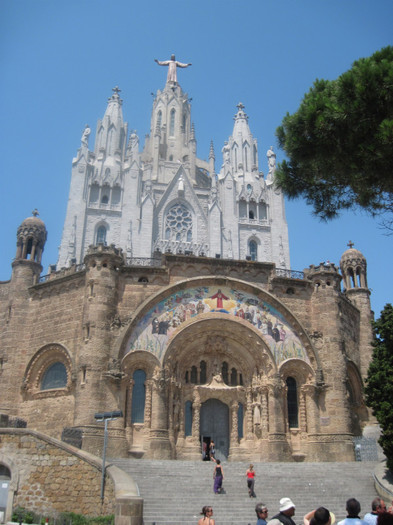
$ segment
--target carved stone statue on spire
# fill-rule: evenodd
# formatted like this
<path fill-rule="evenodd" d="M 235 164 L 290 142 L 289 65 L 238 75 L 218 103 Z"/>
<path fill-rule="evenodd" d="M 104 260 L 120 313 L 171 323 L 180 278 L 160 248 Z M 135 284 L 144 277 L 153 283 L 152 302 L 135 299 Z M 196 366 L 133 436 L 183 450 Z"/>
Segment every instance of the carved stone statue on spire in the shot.
<path fill-rule="evenodd" d="M 91 132 L 90 128 L 88 124 L 86 124 L 85 128 L 82 135 L 81 141 L 81 145 L 84 146 L 88 147 L 88 144 L 89 136 Z"/>
<path fill-rule="evenodd" d="M 184 68 L 185 68 L 192 65 L 193 64 L 189 63 L 186 64 L 176 61 L 175 56 L 173 53 L 170 60 L 162 61 L 160 61 L 156 59 L 154 59 L 157 64 L 161 66 L 168 66 L 168 69 L 167 82 L 175 83 L 176 85 L 177 81 L 177 67 Z"/>
<path fill-rule="evenodd" d="M 273 150 L 273 146 L 271 146 L 269 150 L 267 152 L 268 161 L 269 171 L 269 175 L 273 175 L 276 169 L 276 155 L 274 151 Z"/>

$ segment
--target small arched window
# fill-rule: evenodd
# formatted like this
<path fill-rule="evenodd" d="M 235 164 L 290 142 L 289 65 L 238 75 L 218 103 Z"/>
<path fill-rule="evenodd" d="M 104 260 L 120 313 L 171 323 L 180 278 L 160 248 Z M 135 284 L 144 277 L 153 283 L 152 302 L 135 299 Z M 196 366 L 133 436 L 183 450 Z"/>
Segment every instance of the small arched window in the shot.
<path fill-rule="evenodd" d="M 107 231 L 105 225 L 104 227 L 103 225 L 98 227 L 96 237 L 96 244 L 102 244 L 106 245 L 106 235 Z"/>
<path fill-rule="evenodd" d="M 288 422 L 289 428 L 298 428 L 298 406 L 297 391 L 297 387 L 296 380 L 292 377 L 288 377 L 286 381 L 287 387 L 287 400 L 288 418 Z"/>
<path fill-rule="evenodd" d="M 132 394 L 131 419 L 131 423 L 144 423 L 145 399 L 145 389 L 146 374 L 143 370 L 139 369 L 134 372 L 133 377 L 134 384 Z"/>
<path fill-rule="evenodd" d="M 192 434 L 192 402 L 188 400 L 185 404 L 185 436 L 191 436 Z"/>
<path fill-rule="evenodd" d="M 257 243 L 253 240 L 252 239 L 249 243 L 249 254 L 250 256 L 252 261 L 256 261 L 257 259 Z"/>
<path fill-rule="evenodd" d="M 160 109 L 157 114 L 157 127 L 161 128 L 162 120 L 162 112 Z"/>
<path fill-rule="evenodd" d="M 223 362 L 222 365 L 222 377 L 225 384 L 228 384 L 228 364 L 227 362 Z"/>
<path fill-rule="evenodd" d="M 174 136 L 175 134 L 175 114 L 176 112 L 174 108 L 172 108 L 170 112 L 170 130 L 169 134 L 170 136 Z"/>
<path fill-rule="evenodd" d="M 232 368 L 231 371 L 231 386 L 237 386 L 237 370 L 234 368 Z"/>
<path fill-rule="evenodd" d="M 196 366 L 192 366 L 191 369 L 191 383 L 196 384 L 197 382 L 197 370 Z"/>
<path fill-rule="evenodd" d="M 65 366 L 62 362 L 57 362 L 50 366 L 46 371 L 43 376 L 41 383 L 41 390 L 46 390 L 60 388 L 65 388 L 67 385 L 67 371 Z"/>
<path fill-rule="evenodd" d="M 206 374 L 206 361 L 202 360 L 200 363 L 200 384 L 205 384 L 206 382 L 207 375 Z"/>

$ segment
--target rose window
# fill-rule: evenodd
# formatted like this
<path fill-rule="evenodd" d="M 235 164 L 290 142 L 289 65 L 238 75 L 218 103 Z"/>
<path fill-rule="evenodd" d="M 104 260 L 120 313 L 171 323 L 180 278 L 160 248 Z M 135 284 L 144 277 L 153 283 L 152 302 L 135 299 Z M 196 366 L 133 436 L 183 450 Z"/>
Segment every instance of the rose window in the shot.
<path fill-rule="evenodd" d="M 188 242 L 192 242 L 192 217 L 190 211 L 183 205 L 178 204 L 170 208 L 166 216 L 165 227 L 165 237 L 167 240 L 171 240 Z"/>

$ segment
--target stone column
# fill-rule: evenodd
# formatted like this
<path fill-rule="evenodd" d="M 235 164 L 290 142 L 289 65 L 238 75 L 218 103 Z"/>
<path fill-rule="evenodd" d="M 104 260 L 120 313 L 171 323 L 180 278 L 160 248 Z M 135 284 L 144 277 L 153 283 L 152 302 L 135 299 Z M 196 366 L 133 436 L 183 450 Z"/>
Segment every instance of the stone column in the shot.
<path fill-rule="evenodd" d="M 152 380 L 147 380 L 146 383 L 146 388 L 145 409 L 145 419 L 144 424 L 145 428 L 151 428 L 151 424 L 152 404 Z"/>
<path fill-rule="evenodd" d="M 238 412 L 239 404 L 237 400 L 236 401 L 232 401 L 231 406 L 231 418 L 232 422 L 231 435 L 231 446 L 238 444 Z"/>
<path fill-rule="evenodd" d="M 248 440 L 252 440 L 254 436 L 253 435 L 253 410 L 252 395 L 252 391 L 250 387 L 249 389 L 248 387 L 246 396 L 247 402 L 246 423 L 246 439 Z"/>
<path fill-rule="evenodd" d="M 167 415 L 168 402 L 167 397 L 167 381 L 165 378 L 165 372 L 157 367 L 152 380 L 152 410 L 150 436 L 150 444 L 149 457 L 156 459 L 172 459 L 172 450 L 169 438 Z"/>
<path fill-rule="evenodd" d="M 282 383 L 280 376 L 275 376 L 268 386 L 269 390 L 269 403 L 268 407 L 269 411 L 269 451 L 270 461 L 285 461 L 291 459 L 289 443 L 288 445 L 285 430 L 285 416 L 286 412 L 285 407 L 285 397 L 286 389 Z"/>
<path fill-rule="evenodd" d="M 268 391 L 267 389 L 263 389 L 261 395 L 261 424 L 262 438 L 263 438 L 267 437 L 269 430 L 269 422 L 268 401 Z"/>
<path fill-rule="evenodd" d="M 192 437 L 193 441 L 199 445 L 200 427 L 200 415 L 201 405 L 199 392 L 196 388 L 194 391 L 194 398 L 192 407 L 193 409 L 192 433 Z"/>

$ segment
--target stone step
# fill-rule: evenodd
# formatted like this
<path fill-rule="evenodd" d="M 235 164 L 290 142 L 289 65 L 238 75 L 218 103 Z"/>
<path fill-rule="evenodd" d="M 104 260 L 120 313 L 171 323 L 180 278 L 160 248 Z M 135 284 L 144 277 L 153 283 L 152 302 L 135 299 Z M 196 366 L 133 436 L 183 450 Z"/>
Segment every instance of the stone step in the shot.
<path fill-rule="evenodd" d="M 144 499 L 144 525 L 196 525 L 203 505 L 209 505 L 213 507 L 216 525 L 227 524 L 256 524 L 255 504 L 261 501 L 268 506 L 270 519 L 278 512 L 279 499 L 286 496 L 291 498 L 296 506 L 295 522 L 300 525 L 304 514 L 314 508 L 323 505 L 336 514 L 337 520 L 345 518 L 345 503 L 348 498 L 355 497 L 360 501 L 362 508 L 361 516 L 370 510 L 372 500 L 376 495 L 373 479 L 375 462 L 329 463 L 253 463 L 256 474 L 255 490 L 257 498 L 249 498 L 246 483 L 245 473 L 250 463 L 242 462 L 223 462 L 225 493 L 218 495 L 213 494 L 213 462 L 172 461 L 125 459 L 112 459 L 111 462 L 124 470 L 137 482 L 141 495 Z"/>

